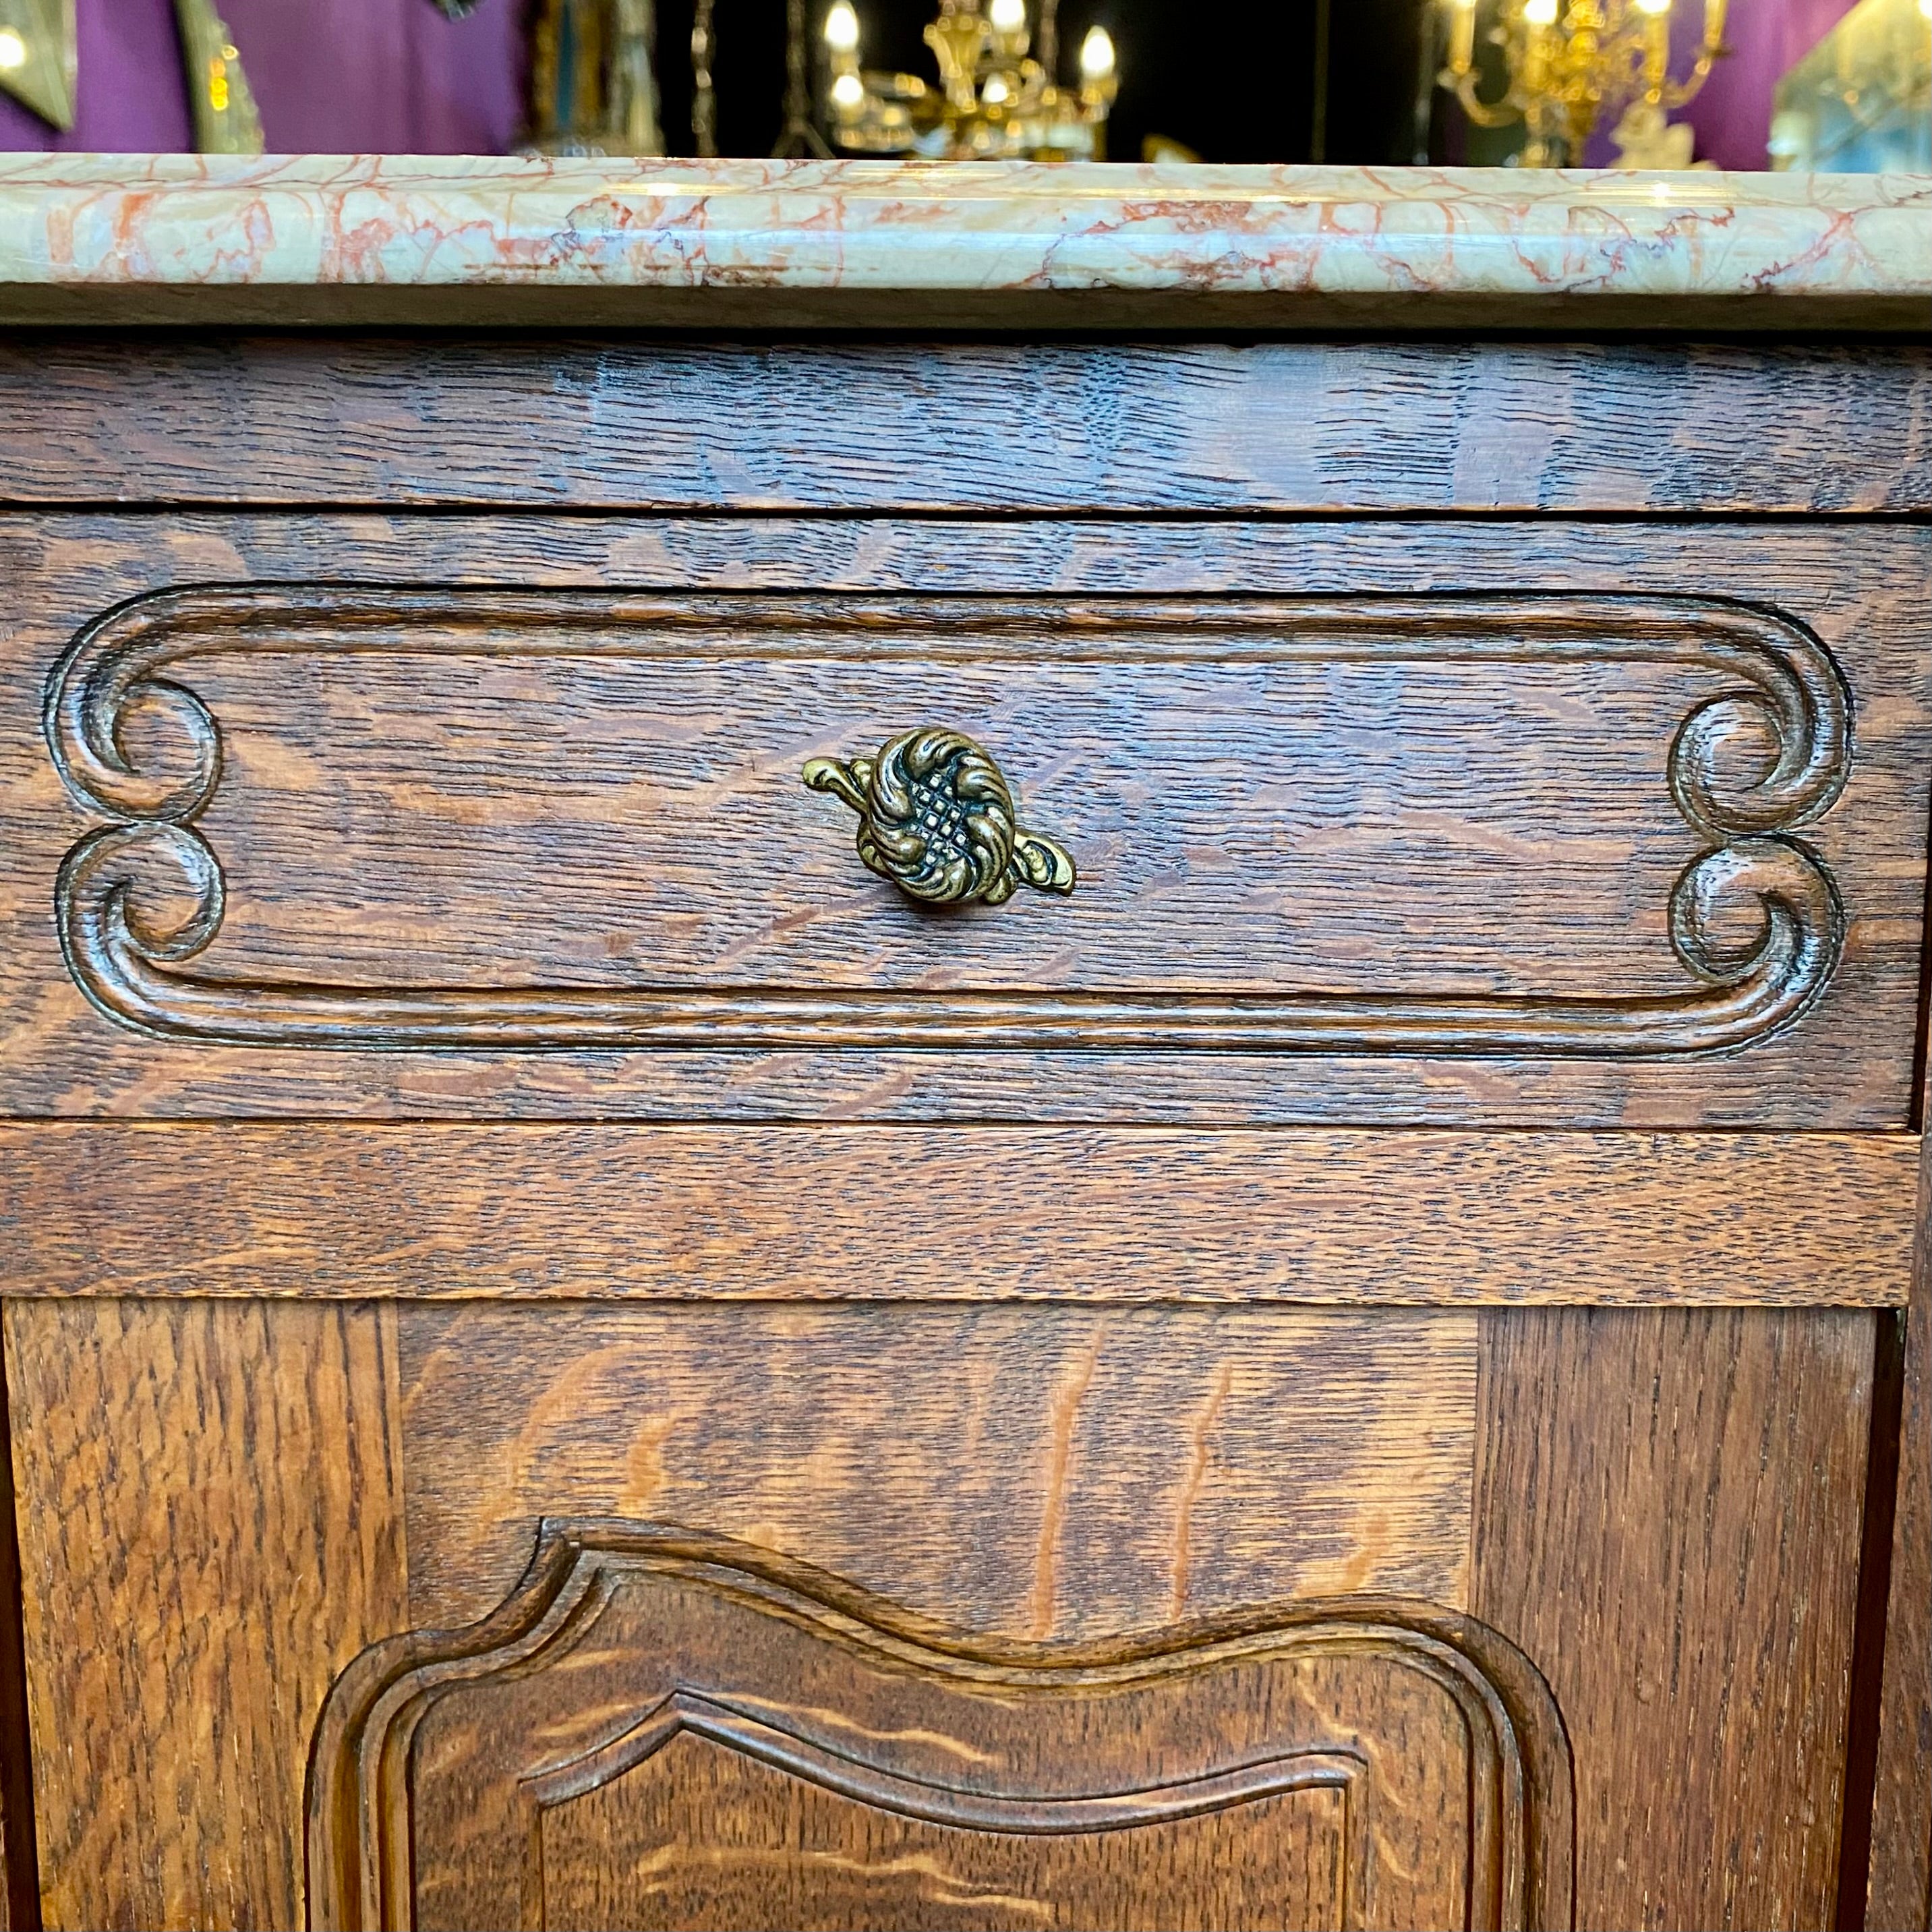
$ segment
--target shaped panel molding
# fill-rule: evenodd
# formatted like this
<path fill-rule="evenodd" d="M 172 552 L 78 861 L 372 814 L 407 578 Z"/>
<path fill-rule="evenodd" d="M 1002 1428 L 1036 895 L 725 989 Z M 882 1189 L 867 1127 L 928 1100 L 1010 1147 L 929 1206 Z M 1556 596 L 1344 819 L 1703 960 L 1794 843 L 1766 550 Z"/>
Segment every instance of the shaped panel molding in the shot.
<path fill-rule="evenodd" d="M 1836 883 L 1801 832 L 1832 806 L 1851 769 L 1852 706 L 1843 674 L 1820 639 L 1791 618 L 1725 600 L 1606 596 L 1156 600 L 644 596 L 297 586 L 167 591 L 139 599 L 88 627 L 53 671 L 46 697 L 46 740 L 70 795 L 107 823 L 79 839 L 59 870 L 56 916 L 69 972 L 94 1006 L 116 1022 L 161 1038 L 280 1048 L 524 1050 L 838 1047 L 1652 1058 L 1734 1050 L 1790 1025 L 1816 999 L 1841 956 L 1846 918 Z M 203 819 L 223 786 L 223 728 L 188 679 L 194 667 L 263 656 L 332 659 L 352 683 L 356 664 L 377 658 L 797 664 L 802 682 L 911 655 L 927 682 L 974 671 L 998 659 L 1026 668 L 1148 667 L 1152 692 L 1226 665 L 1234 676 L 1422 664 L 1508 678 L 1666 668 L 1709 689 L 1688 700 L 1656 782 L 1695 842 L 1660 917 L 1679 984 L 1586 993 L 1417 989 L 1406 960 L 1402 988 L 1214 986 L 1176 966 L 1153 985 L 1100 946 L 1078 986 L 1045 984 L 1018 938 L 1008 970 L 974 984 L 945 969 L 842 986 L 808 969 L 734 983 L 707 970 L 640 974 L 625 983 L 361 984 L 219 969 L 227 877 Z M 772 823 L 720 815 L 663 835 L 706 843 L 690 866 L 696 916 L 726 863 L 772 882 L 757 921 L 786 931 L 824 912 L 788 873 L 784 844 L 838 847 L 846 831 L 795 784 L 796 728 L 753 712 L 746 725 L 790 776 L 776 850 Z M 1246 920 L 1259 930 L 1261 900 L 1323 887 L 1318 869 L 1300 880 L 1290 849 L 1276 878 L 1242 874 L 1161 946 L 1164 962 L 1186 956 L 1184 934 Z M 1306 740 L 1309 764 L 1346 770 L 1352 752 L 1322 748 L 1322 718 L 1283 718 L 1256 697 L 1240 726 L 1278 760 Z M 1133 920 L 1097 880 L 1054 914 L 1048 950 Z M 1190 835 L 1161 829 L 1180 801 L 1151 781 L 1137 814 L 1183 864 Z M 854 959 L 890 945 L 878 925 L 853 934 Z M 1017 772 L 1049 816 L 1066 803 Z"/>
<path fill-rule="evenodd" d="M 620 1927 L 1568 1927 L 1571 1922 L 1572 1778 L 1567 1741 L 1546 1686 L 1520 1652 L 1467 1616 L 1400 1599 L 1348 1598 L 1245 1613 L 1102 1644 L 1052 1644 L 964 1634 L 920 1618 L 820 1571 L 726 1538 L 659 1525 L 549 1521 L 523 1580 L 488 1620 L 457 1633 L 415 1633 L 376 1644 L 346 1669 L 328 1698 L 312 1755 L 308 1822 L 308 1920 L 313 1928 Z"/>

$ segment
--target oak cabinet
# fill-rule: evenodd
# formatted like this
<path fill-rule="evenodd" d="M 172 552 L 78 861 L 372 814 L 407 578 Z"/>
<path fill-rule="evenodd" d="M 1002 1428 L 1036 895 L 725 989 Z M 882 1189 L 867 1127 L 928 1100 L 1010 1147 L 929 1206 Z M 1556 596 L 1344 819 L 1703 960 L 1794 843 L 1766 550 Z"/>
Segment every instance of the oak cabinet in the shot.
<path fill-rule="evenodd" d="M 722 436 L 761 410 L 838 505 L 693 484 L 674 438 L 571 448 L 574 501 L 545 506 L 504 466 L 582 349 L 539 338 L 436 351 L 322 337 L 232 345 L 251 385 L 237 452 L 343 362 L 442 448 L 434 509 L 363 474 L 338 422 L 222 476 L 136 440 L 108 494 L 61 464 L 58 427 L 104 384 L 137 421 L 171 350 L 133 338 L 39 361 L 35 500 L 0 515 L 0 1240 L 20 1596 L 9 1895 L 50 1926 L 1822 1927 L 1911 1894 L 1917 1782 L 1886 1643 L 1913 1641 L 1919 1229 L 1932 535 L 1918 523 L 1822 515 L 1790 476 L 1726 470 L 1693 446 L 1634 513 L 1606 428 L 1564 475 L 1411 513 L 1366 454 L 1355 485 L 1229 484 L 1178 446 L 1159 502 L 1118 505 L 1064 452 L 1052 504 L 908 503 L 910 472 L 849 468 L 866 423 L 818 410 L 822 346 L 626 348 L 609 380 L 699 385 Z M 935 910 L 862 864 L 848 805 L 802 775 L 930 725 L 968 734 L 998 760 L 1018 822 L 1065 848 L 1073 888 Z M 1348 396 L 1391 434 L 1415 402 L 1383 344 L 1077 347 L 1156 424 L 1205 367 L 1261 398 Z M 1577 347 L 1556 392 L 1548 350 L 1493 342 L 1483 376 L 1529 421 L 1640 394 L 1670 358 Z M 910 365 L 959 412 L 1024 345 L 844 349 L 862 394 Z M 905 824 L 969 855 L 985 791 L 916 800 Z M 1873 352 L 1886 381 L 1922 400 L 1932 374 L 1909 350 Z M 1670 376 L 1694 427 L 1702 376 L 1688 351 Z"/>

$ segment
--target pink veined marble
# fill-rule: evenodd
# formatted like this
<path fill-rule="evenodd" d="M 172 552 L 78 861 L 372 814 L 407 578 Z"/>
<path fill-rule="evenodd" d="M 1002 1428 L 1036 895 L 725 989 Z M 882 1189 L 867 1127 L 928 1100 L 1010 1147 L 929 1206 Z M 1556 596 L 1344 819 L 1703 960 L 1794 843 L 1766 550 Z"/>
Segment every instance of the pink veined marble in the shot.
<path fill-rule="evenodd" d="M 1838 326 L 1867 308 L 1888 327 L 1932 328 L 1932 178 L 1260 166 L 554 160 L 500 158 L 55 155 L 0 159 L 0 319 L 88 318 L 87 292 L 122 292 L 120 317 L 140 320 L 142 290 L 158 298 L 153 320 L 215 319 L 218 307 L 160 302 L 168 290 L 777 290 L 920 294 L 920 320 L 943 318 L 942 296 L 1094 290 L 1270 298 L 1256 316 L 1293 320 L 1294 298 L 1374 299 L 1367 312 L 1430 326 L 1450 297 L 1495 298 L 1496 320 L 1560 312 L 1574 326 L 1580 304 L 1619 297 L 1715 302 L 1756 323 L 1800 319 L 1776 298 L 1834 299 Z"/>

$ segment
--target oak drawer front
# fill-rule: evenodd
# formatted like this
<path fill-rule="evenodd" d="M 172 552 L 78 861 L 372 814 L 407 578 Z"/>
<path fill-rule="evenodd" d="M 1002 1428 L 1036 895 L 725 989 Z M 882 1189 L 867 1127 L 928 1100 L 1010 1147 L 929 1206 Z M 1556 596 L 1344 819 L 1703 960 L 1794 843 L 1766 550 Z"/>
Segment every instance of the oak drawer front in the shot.
<path fill-rule="evenodd" d="M 1002 530 L 884 525 L 870 590 L 847 588 L 800 526 L 781 566 L 732 564 L 730 542 L 771 527 L 651 529 L 684 556 L 678 589 L 609 590 L 617 531 L 548 527 L 566 557 L 516 563 L 491 526 L 403 526 L 434 554 L 399 572 L 392 524 L 333 524 L 338 580 L 278 580 L 268 558 L 228 583 L 165 587 L 147 556 L 119 566 L 149 586 L 118 604 L 85 585 L 30 586 L 22 633 L 68 634 L 39 663 L 46 728 L 16 746 L 15 973 L 37 982 L 9 1047 L 13 1078 L 44 1105 L 140 1088 L 144 1108 L 609 1107 L 616 1111 L 1198 1114 L 1886 1125 L 1906 1117 L 1923 900 L 1925 614 L 1908 579 L 1916 534 L 1360 526 L 1184 531 L 1051 526 L 1069 588 L 1030 592 Z M 802 782 L 813 760 L 852 760 L 925 726 L 968 734 L 998 760 L 1023 822 L 1064 845 L 1079 875 L 1072 890 L 934 911 L 862 866 L 846 806 Z M 290 521 L 268 532 L 284 564 L 306 533 Z M 491 583 L 425 581 L 428 562 Z M 1195 587 L 1167 587 L 1179 549 Z"/>

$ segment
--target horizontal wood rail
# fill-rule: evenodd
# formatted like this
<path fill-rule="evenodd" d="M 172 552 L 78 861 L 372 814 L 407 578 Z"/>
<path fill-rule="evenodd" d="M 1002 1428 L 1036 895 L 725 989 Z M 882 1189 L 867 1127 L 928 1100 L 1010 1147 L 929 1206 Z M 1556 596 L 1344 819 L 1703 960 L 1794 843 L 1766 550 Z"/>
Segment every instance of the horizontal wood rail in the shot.
<path fill-rule="evenodd" d="M 14 1123 L 0 1126 L 0 1269 L 11 1294 L 1142 1302 L 1192 1300 L 1444 1305 L 1514 1304 L 1898 1306 L 1909 1292 L 1918 1137 L 1880 1135 L 952 1126 Z"/>

